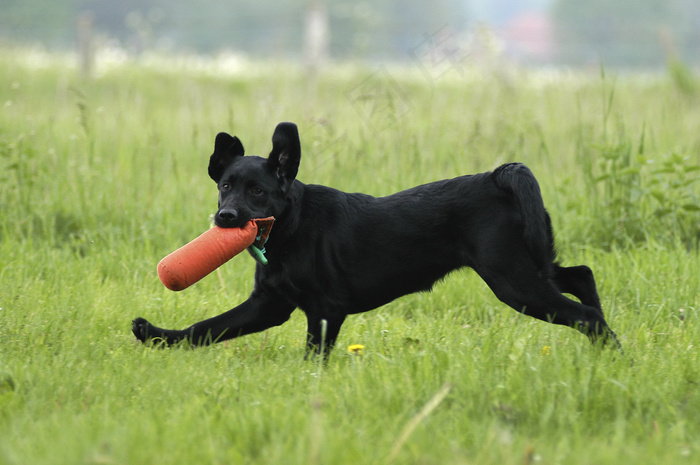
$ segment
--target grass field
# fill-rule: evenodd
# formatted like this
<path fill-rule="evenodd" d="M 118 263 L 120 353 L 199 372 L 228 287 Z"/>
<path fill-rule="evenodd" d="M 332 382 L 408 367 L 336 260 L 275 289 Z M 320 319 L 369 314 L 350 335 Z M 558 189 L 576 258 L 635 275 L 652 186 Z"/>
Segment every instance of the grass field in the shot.
<path fill-rule="evenodd" d="M 584 74 L 505 71 L 493 74 L 459 67 L 434 73 L 414 67 L 337 67 L 311 80 L 293 66 L 172 60 L 102 65 L 96 78 L 83 80 L 64 58 L 27 51 L 3 52 L 0 56 L 0 464 L 568 464 L 688 464 L 700 462 L 700 260 L 697 253 L 700 236 L 700 81 L 680 86 L 671 75 Z M 204 349 L 157 350 L 139 345 L 130 333 L 131 319 L 139 315 L 165 327 L 183 327 L 228 309 L 246 298 L 251 289 L 253 260 L 243 254 L 185 292 L 171 293 L 157 280 L 157 260 L 205 230 L 216 207 L 216 189 L 205 171 L 217 131 L 237 133 L 250 154 L 267 154 L 274 125 L 283 119 L 297 122 L 303 142 L 299 180 L 379 195 L 442 178 L 488 170 L 508 161 L 524 161 L 538 177 L 557 233 L 560 256 L 565 265 L 585 263 L 593 268 L 607 319 L 624 344 L 624 353 L 594 348 L 578 332 L 525 318 L 499 302 L 472 271 L 455 272 L 430 293 L 407 296 L 373 312 L 349 317 L 328 365 L 302 361 L 305 317 L 297 311 L 285 326 Z M 365 345 L 362 356 L 346 352 L 350 344 Z"/>

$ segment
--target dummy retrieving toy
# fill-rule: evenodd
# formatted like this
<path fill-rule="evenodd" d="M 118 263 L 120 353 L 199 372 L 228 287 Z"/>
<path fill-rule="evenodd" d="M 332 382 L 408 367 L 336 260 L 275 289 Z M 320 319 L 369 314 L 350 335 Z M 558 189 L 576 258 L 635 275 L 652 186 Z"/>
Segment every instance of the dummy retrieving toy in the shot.
<path fill-rule="evenodd" d="M 179 291 L 191 286 L 241 252 L 248 247 L 259 263 L 267 264 L 263 247 L 266 241 L 274 221 L 273 217 L 262 219 L 253 219 L 240 228 L 222 228 L 215 226 L 190 242 L 168 255 L 159 262 L 157 269 L 158 275 L 162 283 L 170 290 Z"/>

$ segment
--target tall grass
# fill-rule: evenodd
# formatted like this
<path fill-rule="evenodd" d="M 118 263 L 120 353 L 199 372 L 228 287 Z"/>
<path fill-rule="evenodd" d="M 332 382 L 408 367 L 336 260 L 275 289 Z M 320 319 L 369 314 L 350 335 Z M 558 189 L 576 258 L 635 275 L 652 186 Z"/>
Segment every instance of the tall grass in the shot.
<path fill-rule="evenodd" d="M 700 107 L 666 77 L 518 74 L 502 80 L 469 71 L 429 79 L 416 69 L 332 68 L 312 82 L 293 66 L 256 65 L 231 71 L 218 62 L 197 71 L 178 65 L 125 64 L 104 70 L 96 79 L 82 80 L 74 67 L 48 56 L 35 61 L 30 54 L 3 52 L 0 65 L 0 464 L 268 463 L 480 463 L 696 463 L 700 456 L 699 331 L 698 188 Z M 206 229 L 216 205 L 215 189 L 205 172 L 215 133 L 226 129 L 240 136 L 248 153 L 266 154 L 277 121 L 296 120 L 301 131 L 303 156 L 300 180 L 382 195 L 423 182 L 493 168 L 502 162 L 526 162 L 540 179 L 565 264 L 586 263 L 594 269 L 607 318 L 622 340 L 625 353 L 594 349 L 577 332 L 528 319 L 502 305 L 472 271 L 457 272 L 430 293 L 404 297 L 374 312 L 349 317 L 328 365 L 302 361 L 305 321 L 300 311 L 284 326 L 205 349 L 154 350 L 137 344 L 130 332 L 130 319 L 141 315 L 168 327 L 183 327 L 227 309 L 245 299 L 251 288 L 253 261 L 242 255 L 187 291 L 172 294 L 158 282 L 154 266 L 161 257 Z M 343 348 L 356 342 L 365 346 L 364 355 L 348 354 Z"/>

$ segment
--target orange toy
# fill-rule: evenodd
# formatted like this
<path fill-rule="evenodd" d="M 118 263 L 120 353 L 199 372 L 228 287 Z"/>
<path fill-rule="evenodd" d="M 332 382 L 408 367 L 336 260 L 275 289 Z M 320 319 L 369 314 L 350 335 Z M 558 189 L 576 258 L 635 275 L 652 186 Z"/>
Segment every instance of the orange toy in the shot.
<path fill-rule="evenodd" d="M 241 228 L 222 228 L 215 226 L 162 259 L 157 266 L 158 275 L 162 283 L 170 290 L 179 291 L 191 286 L 241 252 L 250 246 L 257 260 L 264 264 L 267 263 L 262 250 L 274 221 L 273 217 L 262 219 L 253 219 Z"/>

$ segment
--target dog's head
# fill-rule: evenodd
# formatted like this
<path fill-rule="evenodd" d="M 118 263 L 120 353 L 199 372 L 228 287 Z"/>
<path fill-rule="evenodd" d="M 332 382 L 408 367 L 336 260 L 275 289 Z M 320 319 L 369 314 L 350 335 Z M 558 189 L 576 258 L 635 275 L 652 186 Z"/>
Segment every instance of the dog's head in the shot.
<path fill-rule="evenodd" d="M 217 183 L 219 191 L 218 210 L 215 216 L 215 223 L 220 227 L 241 227 L 251 219 L 281 215 L 288 203 L 288 194 L 296 177 L 300 161 L 301 151 L 297 126 L 292 123 L 280 123 L 275 130 L 272 138 L 273 148 L 267 159 L 255 156 L 244 156 L 244 148 L 239 139 L 226 133 L 220 133 L 216 136 L 214 153 L 211 155 L 208 170 L 210 177 Z"/>

